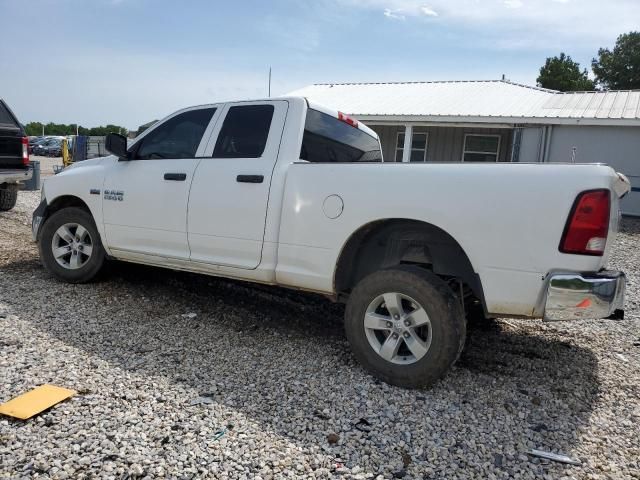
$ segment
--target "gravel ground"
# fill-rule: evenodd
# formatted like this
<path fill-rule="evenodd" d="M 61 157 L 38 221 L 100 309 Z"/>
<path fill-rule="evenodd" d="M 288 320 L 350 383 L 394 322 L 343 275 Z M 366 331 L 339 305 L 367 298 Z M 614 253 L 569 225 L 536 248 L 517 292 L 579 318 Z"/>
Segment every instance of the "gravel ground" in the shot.
<path fill-rule="evenodd" d="M 625 269 L 629 275 L 627 319 L 544 324 L 538 321 L 500 320 L 473 327 L 463 357 L 444 380 L 428 391 L 406 391 L 375 381 L 354 362 L 341 328 L 342 308 L 319 297 L 207 277 L 115 263 L 97 284 L 73 286 L 54 281 L 41 267 L 29 231 L 30 215 L 39 200 L 39 192 L 20 192 L 18 208 L 0 216 L 0 402 L 46 382 L 78 390 L 78 395 L 26 422 L 0 417 L 0 477 L 103 478 L 289 478 L 341 476 L 345 478 L 610 478 L 640 478 L 640 291 L 640 220 L 625 219 L 611 266 Z M 562 465 L 526 455 L 531 448 L 563 453 L 582 461 L 582 466 Z"/>

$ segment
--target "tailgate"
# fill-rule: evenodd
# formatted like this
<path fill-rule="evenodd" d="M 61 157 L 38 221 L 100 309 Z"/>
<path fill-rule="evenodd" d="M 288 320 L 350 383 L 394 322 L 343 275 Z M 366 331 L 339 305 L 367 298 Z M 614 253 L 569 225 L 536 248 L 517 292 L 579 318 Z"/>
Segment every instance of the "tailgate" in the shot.
<path fill-rule="evenodd" d="M 0 169 L 25 169 L 29 166 L 24 165 L 23 158 L 22 138 L 24 134 L 21 126 L 11 111 L 4 102 L 0 100 Z"/>

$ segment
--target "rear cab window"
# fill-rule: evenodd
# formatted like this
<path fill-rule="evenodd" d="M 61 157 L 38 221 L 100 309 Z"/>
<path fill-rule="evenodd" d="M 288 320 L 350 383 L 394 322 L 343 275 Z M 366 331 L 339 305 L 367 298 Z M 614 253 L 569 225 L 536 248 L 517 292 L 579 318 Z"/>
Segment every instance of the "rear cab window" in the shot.
<path fill-rule="evenodd" d="M 300 159 L 314 163 L 342 163 L 365 162 L 382 162 L 382 155 L 378 138 L 331 115 L 308 107 L 300 155 Z"/>

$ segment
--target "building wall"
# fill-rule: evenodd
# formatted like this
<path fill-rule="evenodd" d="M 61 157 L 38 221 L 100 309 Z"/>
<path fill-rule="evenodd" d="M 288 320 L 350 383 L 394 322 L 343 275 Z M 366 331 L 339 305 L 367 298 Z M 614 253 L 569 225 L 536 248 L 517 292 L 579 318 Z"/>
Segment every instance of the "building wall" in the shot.
<path fill-rule="evenodd" d="M 573 126 L 554 126 L 552 131 L 548 157 L 547 161 L 556 162 L 571 162 L 572 150 L 575 146 L 575 163 L 606 163 L 629 178 L 634 190 L 622 200 L 621 208 L 624 214 L 640 215 L 640 128 L 636 127 Z"/>
<path fill-rule="evenodd" d="M 506 129 L 468 128 L 462 127 L 414 127 L 413 131 L 417 133 L 428 132 L 427 145 L 427 162 L 461 162 L 464 143 L 464 135 L 468 133 L 500 135 L 499 161 L 510 161 L 511 152 L 512 130 Z M 369 125 L 380 137 L 385 161 L 394 161 L 398 133 L 404 133 L 404 125 L 391 126 Z"/>
<path fill-rule="evenodd" d="M 539 162 L 540 160 L 540 150 L 542 138 L 542 127 L 527 127 L 522 129 L 521 139 L 518 160 L 520 162 L 528 163 Z"/>
<path fill-rule="evenodd" d="M 621 202 L 622 213 L 640 216 L 640 127 L 573 126 L 556 125 L 551 128 L 549 144 L 546 148 L 548 155 L 545 162 L 571 162 L 575 148 L 575 163 L 607 163 L 630 179 L 633 190 Z M 414 132 L 428 132 L 427 161 L 434 162 L 461 162 L 465 133 L 501 134 L 499 161 L 510 161 L 511 154 L 513 130 L 454 127 L 414 127 Z M 539 126 L 522 127 L 518 162 L 540 162 L 545 145 L 544 128 Z M 404 132 L 404 125 L 390 126 L 370 126 L 380 135 L 385 161 L 394 161 L 398 132 Z"/>

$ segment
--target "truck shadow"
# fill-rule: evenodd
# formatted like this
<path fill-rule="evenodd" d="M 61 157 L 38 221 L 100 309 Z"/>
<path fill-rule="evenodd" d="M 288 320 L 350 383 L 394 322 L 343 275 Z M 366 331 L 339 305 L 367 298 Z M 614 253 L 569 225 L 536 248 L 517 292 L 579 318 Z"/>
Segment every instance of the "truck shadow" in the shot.
<path fill-rule="evenodd" d="M 480 457 L 478 462 L 500 462 L 509 473 L 509 459 L 514 461 L 524 448 L 551 449 L 571 454 L 577 440 L 578 428 L 588 422 L 599 391 L 597 359 L 592 352 L 560 337 L 557 332 L 541 331 L 538 324 L 492 322 L 471 327 L 468 346 L 449 376 L 427 391 L 410 391 L 389 386 L 373 379 L 354 362 L 342 330 L 343 308 L 320 296 L 135 265 L 115 264 L 102 281 L 91 285 L 68 285 L 56 282 L 34 260 L 3 266 L 5 275 L 34 283 L 25 297 L 10 300 L 18 316 L 21 302 L 29 302 L 30 315 L 21 317 L 37 329 L 100 360 L 150 379 L 157 377 L 192 388 L 194 397 L 205 394 L 217 403 L 234 410 L 309 451 L 318 445 L 344 460 L 360 458 L 363 448 L 399 460 L 404 449 L 418 452 L 412 462 L 460 461 L 460 451 Z M 64 297 L 69 310 L 50 311 L 46 306 L 51 295 Z M 412 438 L 406 438 L 401 429 L 389 428 L 391 422 L 411 422 Z M 325 439 L 328 432 L 337 432 L 344 441 L 330 448 Z M 183 399 L 167 398 L 168 402 L 183 402 L 183 408 L 206 409 L 207 405 L 191 405 Z M 474 429 L 474 442 L 484 444 L 482 451 L 468 441 L 468 429 Z M 307 432 L 298 432 L 300 417 L 306 417 Z M 369 425 L 364 432 L 356 423 L 363 417 Z"/>

